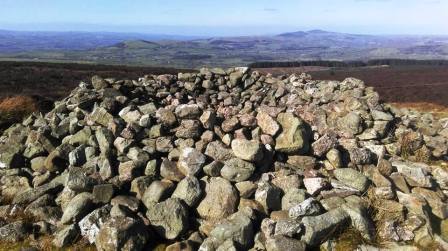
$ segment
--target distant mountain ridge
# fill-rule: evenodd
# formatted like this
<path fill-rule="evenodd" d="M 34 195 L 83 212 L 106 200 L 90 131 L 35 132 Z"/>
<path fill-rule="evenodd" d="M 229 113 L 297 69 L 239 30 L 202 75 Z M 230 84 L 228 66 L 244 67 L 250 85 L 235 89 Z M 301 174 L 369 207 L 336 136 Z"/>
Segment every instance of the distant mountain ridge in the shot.
<path fill-rule="evenodd" d="M 184 36 L 157 34 L 131 33 L 103 32 L 89 32 L 67 31 L 62 32 L 40 31 L 20 31 L 0 30 L 0 53 L 11 52 L 17 52 L 43 50 L 78 50 L 93 49 L 99 47 L 110 46 L 128 40 L 145 40 L 149 41 L 172 40 L 190 40 L 200 38 L 196 36 Z"/>
<path fill-rule="evenodd" d="M 269 36 L 246 36 L 201 38 L 180 36 L 125 33 L 52 32 L 26 32 L 0 31 L 0 59 L 84 62 L 94 63 L 113 64 L 145 65 L 195 68 L 203 66 L 230 66 L 247 65 L 254 62 L 263 61 L 335 60 L 363 60 L 389 58 L 410 59 L 448 59 L 448 36 L 376 35 L 353 34 L 332 32 L 321 30 L 310 30 L 285 33 Z"/>

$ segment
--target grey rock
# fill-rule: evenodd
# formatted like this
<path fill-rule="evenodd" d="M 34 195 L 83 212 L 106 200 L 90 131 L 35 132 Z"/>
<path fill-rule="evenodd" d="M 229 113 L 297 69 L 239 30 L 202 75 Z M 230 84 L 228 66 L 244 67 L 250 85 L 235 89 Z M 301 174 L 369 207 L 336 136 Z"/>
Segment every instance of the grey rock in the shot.
<path fill-rule="evenodd" d="M 359 172 L 351 168 L 340 168 L 335 170 L 334 171 L 334 176 L 340 181 L 344 184 L 354 188 L 361 192 L 362 193 L 366 191 L 369 185 L 369 181 L 366 176 L 365 176 Z"/>
<path fill-rule="evenodd" d="M 86 161 L 85 146 L 82 145 L 76 148 L 68 154 L 68 161 L 70 165 L 75 166 L 82 166 Z"/>
<path fill-rule="evenodd" d="M 215 141 L 208 143 L 205 153 L 208 156 L 218 161 L 224 161 L 229 160 L 235 157 L 232 150 L 224 145 L 222 142 L 216 141 Z"/>
<path fill-rule="evenodd" d="M 62 224 L 66 224 L 72 222 L 77 222 L 85 216 L 90 211 L 92 206 L 93 206 L 93 198 L 92 194 L 85 192 L 77 195 L 71 200 L 70 201 L 65 209 L 61 218 L 61 222 Z"/>
<path fill-rule="evenodd" d="M 342 160 L 340 152 L 336 149 L 332 149 L 327 152 L 326 157 L 327 159 L 334 168 L 340 168 L 342 165 Z"/>
<path fill-rule="evenodd" d="M 65 247 L 74 243 L 75 243 L 80 234 L 79 229 L 76 224 L 71 224 L 73 225 L 66 226 L 61 229 L 54 234 L 54 238 L 52 242 L 54 246 L 58 247 L 59 248 Z"/>
<path fill-rule="evenodd" d="M 307 244 L 313 246 L 317 246 L 325 241 L 330 238 L 331 234 L 329 233 L 333 233 L 342 227 L 346 226 L 350 219 L 343 209 L 337 208 L 339 209 L 333 209 L 328 212 L 318 216 L 308 216 L 303 218 L 302 222 L 304 226 L 305 232 L 301 239 L 303 241 Z"/>
<path fill-rule="evenodd" d="M 306 191 L 302 189 L 294 188 L 293 188 L 286 192 L 285 194 L 282 198 L 281 203 L 282 207 L 280 208 L 283 210 L 288 210 L 295 205 L 296 205 L 302 202 L 307 198 Z"/>
<path fill-rule="evenodd" d="M 85 144 L 83 145 L 89 145 L 90 141 L 89 143 L 90 138 L 92 135 L 92 130 L 89 128 L 91 127 L 84 127 L 84 128 L 73 135 L 69 137 L 68 143 L 73 146 Z"/>
<path fill-rule="evenodd" d="M 145 191 L 142 197 L 142 201 L 146 207 L 150 207 L 152 204 L 157 203 L 166 199 L 171 195 L 175 187 L 175 186 L 172 181 L 166 180 L 156 180 L 151 183 L 151 184 Z"/>
<path fill-rule="evenodd" d="M 356 135 L 362 132 L 363 128 L 362 127 L 362 119 L 359 115 L 354 112 L 350 112 L 344 117 L 339 119 L 338 122 L 338 126 L 341 130 L 346 132 L 350 135 Z"/>
<path fill-rule="evenodd" d="M 173 148 L 172 139 L 169 137 L 160 137 L 156 139 L 156 150 L 163 153 L 167 153 L 172 151 L 174 147 Z"/>
<path fill-rule="evenodd" d="M 103 180 L 107 180 L 113 177 L 116 173 L 117 172 L 109 159 L 104 157 L 105 158 L 101 158 L 98 160 L 99 170 L 99 174 Z"/>
<path fill-rule="evenodd" d="M 231 147 L 233 151 L 235 156 L 239 158 L 247 161 L 254 162 L 260 161 L 263 157 L 263 149 L 261 145 L 257 142 L 255 141 L 251 141 L 243 139 L 234 139 L 231 143 Z"/>
<path fill-rule="evenodd" d="M 108 85 L 108 84 L 104 79 L 97 75 L 96 75 L 94 76 L 93 76 L 91 80 L 93 87 L 97 90 L 103 89 L 107 87 Z"/>
<path fill-rule="evenodd" d="M 114 141 L 113 144 L 118 151 L 118 152 L 122 153 L 126 153 L 130 147 L 134 144 L 134 141 L 131 139 L 126 139 L 121 137 L 117 137 Z M 105 151 L 107 151 L 106 149 Z"/>
<path fill-rule="evenodd" d="M 202 192 L 199 181 L 196 177 L 192 176 L 187 176 L 187 177 L 180 181 L 177 185 L 171 197 L 180 199 L 186 203 L 189 207 L 195 207 L 201 198 L 202 194 Z"/>
<path fill-rule="evenodd" d="M 244 72 L 240 71 L 235 71 L 237 72 L 230 73 L 229 78 L 228 86 L 231 88 L 232 88 L 240 84 L 243 76 L 244 74 Z"/>
<path fill-rule="evenodd" d="M 282 191 L 277 187 L 267 182 L 265 183 L 258 184 L 258 187 L 255 193 L 255 200 L 259 202 L 263 207 L 264 208 L 266 213 L 273 211 L 280 210 L 281 208 L 281 199 Z"/>
<path fill-rule="evenodd" d="M 232 117 L 223 121 L 222 126 L 221 124 L 222 130 L 226 133 L 228 133 L 237 130 L 239 126 L 239 121 L 236 117 Z"/>
<path fill-rule="evenodd" d="M 141 116 L 139 122 L 138 121 L 139 126 L 146 128 L 147 128 L 151 127 L 152 123 L 151 120 L 151 116 L 148 114 L 146 114 Z"/>
<path fill-rule="evenodd" d="M 216 121 L 216 114 L 214 111 L 206 110 L 208 111 L 204 111 L 200 118 L 200 120 L 202 124 L 205 129 L 213 129 L 214 126 Z"/>
<path fill-rule="evenodd" d="M 121 250 L 142 250 L 149 239 L 149 235 L 144 224 L 140 221 L 132 218 L 126 217 L 113 217 L 110 219 L 101 226 L 101 228 L 96 237 L 95 243 L 96 247 L 100 251 L 108 251 L 112 250 L 116 251 Z"/>
<path fill-rule="evenodd" d="M 146 215 L 152 226 L 160 236 L 166 239 L 172 240 L 178 238 L 184 231 L 188 229 L 188 210 L 186 206 L 178 199 L 174 199 L 170 198 L 165 201 L 160 203 L 154 204 L 148 208 Z"/>
<path fill-rule="evenodd" d="M 123 182 L 130 182 L 135 178 L 139 176 L 143 173 L 143 169 L 139 166 L 137 164 L 135 161 L 129 161 L 121 163 L 120 162 L 118 169 L 119 176 L 119 180 Z"/>
<path fill-rule="evenodd" d="M 277 136 L 276 141 L 275 149 L 280 152 L 289 153 L 287 154 L 298 153 L 304 153 L 308 151 L 309 147 L 309 136 L 305 129 L 304 122 L 300 119 L 296 117 L 291 113 L 282 113 L 278 115 L 277 120 L 281 125 L 282 129 L 281 133 Z"/>
<path fill-rule="evenodd" d="M 175 112 L 177 118 L 184 119 L 196 119 L 200 117 L 202 113 L 202 111 L 200 107 L 196 104 L 184 104 L 176 107 Z"/>
<path fill-rule="evenodd" d="M 406 178 L 416 182 L 416 185 L 423 187 L 432 187 L 432 180 L 427 171 L 429 168 L 426 164 L 420 163 L 405 162 L 399 161 L 395 161 L 391 163 L 396 168 L 399 173 L 403 174 Z"/>
<path fill-rule="evenodd" d="M 17 222 L 10 223 L 0 227 L 0 241 L 9 242 L 17 242 L 22 240 L 26 238 L 30 232 L 32 227 L 28 224 L 22 221 L 15 221 Z"/>
<path fill-rule="evenodd" d="M 93 186 L 97 184 L 96 180 L 86 175 L 84 170 L 80 168 L 74 167 L 69 170 L 68 175 L 66 186 L 72 190 L 78 192 L 87 192 L 92 191 L 93 187 Z"/>
<path fill-rule="evenodd" d="M 242 182 L 236 183 L 235 186 L 238 190 L 241 198 L 245 198 L 247 199 L 253 196 L 258 186 L 254 182 L 250 181 L 244 181 Z"/>
<path fill-rule="evenodd" d="M 216 251 L 216 250 L 219 246 L 221 242 L 217 239 L 212 237 L 207 237 L 201 244 L 198 250 L 201 251 Z"/>
<path fill-rule="evenodd" d="M 382 111 L 376 110 L 372 110 L 371 113 L 374 120 L 386 121 L 390 121 L 394 119 L 392 115 L 388 113 Z"/>
<path fill-rule="evenodd" d="M 35 158 L 34 158 L 30 161 L 31 167 L 32 170 L 37 172 L 41 172 L 42 173 L 46 171 L 45 164 L 46 157 L 37 157 Z"/>
<path fill-rule="evenodd" d="M 350 159 L 353 163 L 358 165 L 367 164 L 371 164 L 373 157 L 373 155 L 371 151 L 365 148 L 353 148 L 349 150 Z"/>
<path fill-rule="evenodd" d="M 224 162 L 224 165 L 220 172 L 222 177 L 223 177 L 230 181 L 237 182 L 241 182 L 246 180 L 250 178 L 254 172 L 255 170 L 255 166 L 251 163 L 238 158 L 234 158 Z"/>
<path fill-rule="evenodd" d="M 111 151 L 111 147 L 114 141 L 114 138 L 112 133 L 110 130 L 103 128 L 99 128 L 101 129 L 97 129 L 95 133 L 96 139 L 98 143 L 99 148 L 101 153 L 107 156 Z M 121 148 L 121 146 L 120 145 L 120 149 L 124 150 L 126 147 Z"/>
<path fill-rule="evenodd" d="M 238 249 L 238 245 L 233 241 L 234 240 L 228 239 L 225 241 L 217 247 L 216 251 L 237 251 Z"/>
<path fill-rule="evenodd" d="M 291 219 L 287 219 L 283 220 L 278 220 L 275 226 L 275 235 L 281 235 L 291 237 L 295 237 L 301 233 L 303 228 L 302 224 L 299 221 Z"/>
<path fill-rule="evenodd" d="M 154 177 L 150 176 L 142 176 L 138 177 L 131 182 L 131 187 L 130 191 L 133 193 L 134 193 L 136 198 L 140 199 L 142 198 L 144 193 L 154 180 Z"/>
<path fill-rule="evenodd" d="M 188 148 L 183 148 L 179 157 L 179 160 L 177 164 L 178 168 L 183 174 L 187 176 L 190 175 L 197 175 L 202 169 L 202 168 L 205 164 L 206 160 L 206 156 L 199 151 L 194 148 L 186 147 Z"/>
<path fill-rule="evenodd" d="M 172 126 L 176 124 L 177 122 L 177 120 L 175 114 L 171 111 L 167 109 L 163 108 L 159 108 L 156 113 L 156 117 L 163 125 L 168 126 Z"/>
<path fill-rule="evenodd" d="M 24 209 L 24 213 L 29 213 L 37 208 L 47 206 L 53 206 L 54 204 L 54 196 L 47 194 L 45 194 L 40 197 L 32 202 Z"/>
<path fill-rule="evenodd" d="M 138 107 L 139 110 L 142 114 L 147 115 L 154 115 L 156 113 L 157 109 L 154 103 L 147 103 L 147 104 L 139 106 Z"/>
<path fill-rule="evenodd" d="M 142 115 L 139 110 L 133 110 L 129 107 L 125 107 L 120 111 L 118 115 L 127 123 L 130 124 L 138 124 Z"/>
<path fill-rule="evenodd" d="M 106 205 L 93 211 L 84 217 L 78 224 L 80 232 L 81 235 L 85 238 L 91 243 L 94 243 L 99 232 L 102 227 L 107 220 L 109 220 L 110 216 L 111 205 Z"/>
<path fill-rule="evenodd" d="M 148 162 L 145 169 L 144 173 L 146 176 L 155 177 L 157 175 L 158 171 L 157 168 L 158 170 L 157 160 L 154 160 L 156 159 L 148 161 Z"/>
<path fill-rule="evenodd" d="M 33 201 L 45 194 L 48 193 L 56 193 L 63 189 L 63 183 L 61 182 L 50 182 L 36 188 L 28 190 L 25 191 L 16 195 L 13 200 L 13 204 L 28 204 Z"/>
<path fill-rule="evenodd" d="M 127 208 L 133 212 L 137 212 L 139 210 L 140 206 L 140 200 L 132 196 L 118 195 L 111 200 L 110 204 L 113 206 L 119 205 Z"/>
<path fill-rule="evenodd" d="M 434 177 L 438 185 L 443 189 L 447 190 L 448 188 L 448 170 L 447 170 L 444 168 L 440 167 L 435 169 L 432 171 L 433 178 Z"/>
<path fill-rule="evenodd" d="M 205 197 L 200 203 L 197 208 L 198 213 L 202 218 L 212 220 L 217 220 L 225 218 L 231 214 L 235 212 L 239 200 L 238 193 L 229 181 L 219 177 L 211 178 L 206 186 L 205 191 Z"/>
<path fill-rule="evenodd" d="M 352 226 L 361 233 L 362 236 L 367 240 L 372 240 L 374 236 L 375 230 L 375 229 L 374 225 L 372 221 L 369 217 L 367 211 L 368 210 L 361 205 L 362 204 L 346 203 L 348 204 L 343 204 L 342 207 L 347 214 L 350 218 Z"/>
<path fill-rule="evenodd" d="M 188 139 L 189 138 L 199 138 L 202 132 L 202 126 L 199 121 L 195 120 L 182 120 L 179 127 L 175 129 L 177 130 L 176 131 L 175 135 L 177 136 L 175 137 Z"/>
<path fill-rule="evenodd" d="M 23 151 L 24 146 L 20 144 L 17 143 L 13 144 L 8 144 L 8 146 L 4 145 L 0 145 L 0 169 L 5 168 L 18 168 L 23 165 L 23 158 L 20 153 Z"/>
<path fill-rule="evenodd" d="M 288 212 L 290 218 L 295 219 L 297 219 L 301 217 L 308 216 L 318 215 L 322 212 L 322 208 L 319 202 L 313 198 L 308 198 L 302 202 L 291 207 Z"/>
<path fill-rule="evenodd" d="M 223 222 L 219 224 L 210 232 L 210 236 L 215 238 L 221 242 L 223 242 L 230 239 L 236 243 L 241 248 L 245 249 L 249 248 L 252 244 L 254 236 L 253 226 L 250 218 L 241 212 L 237 212 L 231 216 Z"/>
<path fill-rule="evenodd" d="M 164 159 L 161 164 L 160 170 L 160 174 L 163 178 L 174 181 L 178 181 L 182 180 L 185 176 L 179 169 L 176 164 L 176 163 L 167 159 Z"/>
<path fill-rule="evenodd" d="M 218 161 L 213 161 L 209 164 L 204 166 L 203 170 L 205 174 L 206 174 L 211 177 L 216 177 L 220 176 L 220 172 L 222 168 L 224 165 L 222 162 Z"/>
<path fill-rule="evenodd" d="M 331 197 L 322 199 L 319 201 L 324 209 L 328 211 L 339 207 L 346 202 L 343 198 L 335 196 Z"/>
<path fill-rule="evenodd" d="M 276 236 L 272 238 L 269 238 L 266 242 L 266 250 L 269 251 L 281 251 L 288 250 L 303 251 L 307 250 L 307 247 L 305 243 L 301 241 L 296 239 L 283 236 Z"/>
<path fill-rule="evenodd" d="M 114 119 L 113 115 L 111 114 L 105 109 L 101 107 L 95 107 L 91 114 L 90 113 L 89 119 L 95 123 L 96 123 L 105 127 L 107 127 Z"/>

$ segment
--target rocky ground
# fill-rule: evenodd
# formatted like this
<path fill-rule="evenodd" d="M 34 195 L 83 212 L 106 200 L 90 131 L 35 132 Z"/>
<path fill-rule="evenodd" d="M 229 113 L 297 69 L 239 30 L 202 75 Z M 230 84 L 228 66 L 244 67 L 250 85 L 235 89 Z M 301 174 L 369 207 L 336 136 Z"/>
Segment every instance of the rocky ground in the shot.
<path fill-rule="evenodd" d="M 349 78 L 342 81 L 314 81 L 307 74 L 271 77 L 243 68 L 229 69 L 203 69 L 198 73 L 171 75 L 152 75 L 131 81 L 93 77 L 90 83 L 82 82 L 68 97 L 56 103 L 55 108 L 47 114 L 35 114 L 6 130 L 0 140 L 0 240 L 4 243 L 34 240 L 36 250 L 43 248 L 38 240 L 51 237 L 51 246 L 60 248 L 87 242 L 92 244 L 99 250 L 146 250 L 164 244 L 168 250 L 301 250 L 317 248 L 324 250 L 341 249 L 339 241 L 344 234 L 351 233 L 354 244 L 344 249 L 375 250 L 379 248 L 402 250 L 448 250 L 448 170 L 443 161 L 447 159 L 448 119 L 391 107 L 380 102 L 378 94 L 360 80 Z"/>

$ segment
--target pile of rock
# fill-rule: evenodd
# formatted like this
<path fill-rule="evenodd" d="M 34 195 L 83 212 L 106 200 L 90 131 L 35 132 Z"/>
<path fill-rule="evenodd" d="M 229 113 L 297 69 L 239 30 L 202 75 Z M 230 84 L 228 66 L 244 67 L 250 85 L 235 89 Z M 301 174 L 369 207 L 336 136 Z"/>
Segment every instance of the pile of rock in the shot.
<path fill-rule="evenodd" d="M 52 111 L 44 115 L 35 114 L 8 129 L 0 139 L 0 190 L 2 199 L 0 209 L 0 241 L 15 241 L 51 234 L 54 246 L 63 247 L 84 239 L 95 245 L 98 250 L 138 250 L 169 242 L 168 250 L 303 250 L 309 247 L 333 248 L 338 243 L 334 240 L 350 228 L 371 243 L 392 242 L 396 245 L 447 246 L 447 219 L 448 172 L 445 166 L 420 163 L 447 158 L 448 120 L 438 120 L 427 115 L 417 116 L 383 105 L 375 91 L 359 80 L 351 78 L 341 81 L 315 81 L 305 74 L 279 77 L 265 76 L 245 68 L 203 69 L 198 73 L 172 75 L 146 76 L 137 81 L 106 79 L 95 76 L 90 83 L 82 83 L 65 99 L 57 103 Z"/>

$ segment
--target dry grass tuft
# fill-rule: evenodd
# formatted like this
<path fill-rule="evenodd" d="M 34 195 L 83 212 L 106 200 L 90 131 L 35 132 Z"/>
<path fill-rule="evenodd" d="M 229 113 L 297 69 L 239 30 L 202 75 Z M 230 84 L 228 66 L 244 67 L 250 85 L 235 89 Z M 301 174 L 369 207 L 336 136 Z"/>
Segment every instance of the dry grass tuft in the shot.
<path fill-rule="evenodd" d="M 25 116 L 29 115 L 30 113 L 38 111 L 38 106 L 33 98 L 28 96 L 13 96 L 15 97 L 4 98 L 0 103 L 0 112 L 1 116 L 5 119 L 10 119 L 21 118 L 21 119 Z"/>
<path fill-rule="evenodd" d="M 37 239 L 28 238 L 23 241 L 19 242 L 12 243 L 6 242 L 0 242 L 0 251 L 14 251 L 25 250 L 33 247 L 38 249 L 36 250 L 47 251 L 54 251 L 58 250 L 65 251 L 95 251 L 96 249 L 94 245 L 89 244 L 86 239 L 82 239 L 72 245 L 68 247 L 60 248 L 56 248 L 52 243 L 53 237 L 49 235 L 41 236 Z"/>
<path fill-rule="evenodd" d="M 358 231 L 351 227 L 350 227 L 345 230 L 345 231 L 341 233 L 335 241 L 335 243 L 334 250 L 337 251 L 356 250 L 360 245 L 367 244 L 366 242 Z"/>
<path fill-rule="evenodd" d="M 445 106 L 432 103 L 424 102 L 412 102 L 408 103 L 391 103 L 391 105 L 397 108 L 405 108 L 417 111 L 418 112 L 426 113 L 430 113 L 436 118 L 441 118 L 448 117 L 448 107 Z"/>
<path fill-rule="evenodd" d="M 15 97 L 10 97 L 0 100 L 0 131 L 8 127 L 13 124 L 21 121 L 27 116 L 34 112 L 36 112 L 40 109 L 37 103 L 32 97 L 26 96 L 13 96 Z"/>
<path fill-rule="evenodd" d="M 400 144 L 400 149 L 401 157 L 405 159 L 409 159 L 412 156 L 413 152 L 412 148 L 411 146 L 413 141 L 409 133 L 404 133 L 399 140 Z"/>

